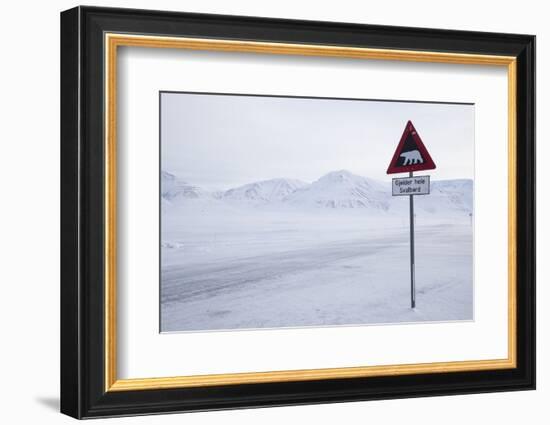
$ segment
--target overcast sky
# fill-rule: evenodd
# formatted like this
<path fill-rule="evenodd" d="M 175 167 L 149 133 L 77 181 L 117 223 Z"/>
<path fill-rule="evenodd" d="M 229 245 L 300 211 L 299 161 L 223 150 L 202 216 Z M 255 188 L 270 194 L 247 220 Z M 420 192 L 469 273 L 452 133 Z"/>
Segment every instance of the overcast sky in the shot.
<path fill-rule="evenodd" d="M 345 169 L 356 174 L 386 181 L 405 174 L 386 176 L 386 170 L 408 120 L 412 121 L 438 169 L 422 173 L 431 175 L 432 179 L 473 178 L 474 168 L 474 106 L 470 105 L 344 100 L 333 100 L 175 93 L 162 93 L 161 98 L 161 168 L 190 183 L 210 189 L 226 189 L 251 182 L 279 177 L 292 178 L 311 182 L 331 171 Z"/>

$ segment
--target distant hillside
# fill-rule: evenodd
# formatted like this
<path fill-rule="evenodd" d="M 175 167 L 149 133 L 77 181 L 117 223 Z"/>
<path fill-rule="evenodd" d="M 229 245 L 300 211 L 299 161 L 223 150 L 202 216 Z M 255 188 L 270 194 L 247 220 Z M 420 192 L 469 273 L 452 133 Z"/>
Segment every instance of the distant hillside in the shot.
<path fill-rule="evenodd" d="M 297 206 L 311 206 L 331 208 L 369 208 L 386 211 L 389 207 L 387 190 L 384 185 L 374 180 L 352 174 L 350 171 L 343 170 L 328 173 L 311 184 L 296 191 L 286 198 L 284 201 Z"/>
<path fill-rule="evenodd" d="M 318 209 L 364 209 L 372 213 L 382 214 L 403 209 L 407 197 L 392 197 L 390 184 L 354 174 L 345 169 L 328 173 L 310 184 L 296 179 L 278 178 L 250 183 L 224 191 L 211 192 L 181 180 L 172 174 L 162 171 L 161 176 L 161 194 L 163 205 L 178 204 L 184 205 L 195 200 L 207 200 L 205 204 L 212 208 L 222 204 L 246 208 L 268 208 L 272 206 L 286 206 L 297 210 Z M 473 204 L 473 181 L 469 179 L 456 179 L 452 180 L 431 181 L 430 195 L 416 196 L 415 207 L 428 213 L 457 214 L 468 214 L 472 212 Z"/>
<path fill-rule="evenodd" d="M 223 199 L 242 201 L 257 201 L 265 203 L 270 203 L 283 201 L 287 197 L 299 189 L 308 185 L 307 183 L 297 180 L 291 179 L 277 178 L 274 179 L 251 183 L 232 189 L 226 191 L 223 195 Z"/>
<path fill-rule="evenodd" d="M 210 196 L 210 194 L 199 187 L 188 184 L 185 182 L 180 180 L 174 175 L 164 171 L 161 171 L 161 196 L 164 200 L 171 201 L 183 198 L 184 199 L 196 199 L 208 196 Z"/>

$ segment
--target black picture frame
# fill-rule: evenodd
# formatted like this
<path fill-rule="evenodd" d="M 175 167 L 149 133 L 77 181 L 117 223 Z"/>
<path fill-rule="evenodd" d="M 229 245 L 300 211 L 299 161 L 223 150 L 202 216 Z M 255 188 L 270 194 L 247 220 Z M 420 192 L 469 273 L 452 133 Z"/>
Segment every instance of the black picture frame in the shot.
<path fill-rule="evenodd" d="M 82 418 L 306 404 L 535 389 L 535 36 L 525 35 L 397 27 L 154 11 L 89 7 L 77 7 L 61 13 L 61 412 L 76 418 Z M 104 284 L 105 259 L 104 250 L 105 208 L 104 95 L 104 36 L 106 32 L 273 42 L 473 54 L 515 56 L 517 63 L 517 153 L 517 313 L 517 367 L 511 369 L 316 380 L 113 392 L 105 390 L 105 295 Z"/>

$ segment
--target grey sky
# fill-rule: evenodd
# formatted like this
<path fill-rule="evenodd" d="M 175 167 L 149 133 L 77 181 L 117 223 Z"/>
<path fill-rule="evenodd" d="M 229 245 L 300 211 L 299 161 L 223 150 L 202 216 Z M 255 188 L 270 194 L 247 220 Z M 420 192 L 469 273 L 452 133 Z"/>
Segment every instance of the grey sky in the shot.
<path fill-rule="evenodd" d="M 357 174 L 387 181 L 391 179 L 386 170 L 408 120 L 412 121 L 437 166 L 436 170 L 427 172 L 434 179 L 459 178 L 474 178 L 474 105 L 335 100 L 191 94 L 181 93 L 162 93 L 161 98 L 162 106 L 161 123 L 161 168 L 193 184 L 212 189 L 225 189 L 250 182 L 278 177 L 293 178 L 311 182 L 331 171 L 345 169 Z"/>

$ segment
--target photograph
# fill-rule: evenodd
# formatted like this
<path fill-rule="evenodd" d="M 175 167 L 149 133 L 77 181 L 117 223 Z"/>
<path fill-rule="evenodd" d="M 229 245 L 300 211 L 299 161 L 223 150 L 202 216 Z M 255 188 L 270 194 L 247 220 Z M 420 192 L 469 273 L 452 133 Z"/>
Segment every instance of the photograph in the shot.
<path fill-rule="evenodd" d="M 161 333 L 424 323 L 474 320 L 474 186 L 475 104 L 413 100 L 332 98 L 273 95 L 160 91 L 160 101 L 160 247 L 160 329 Z"/>

